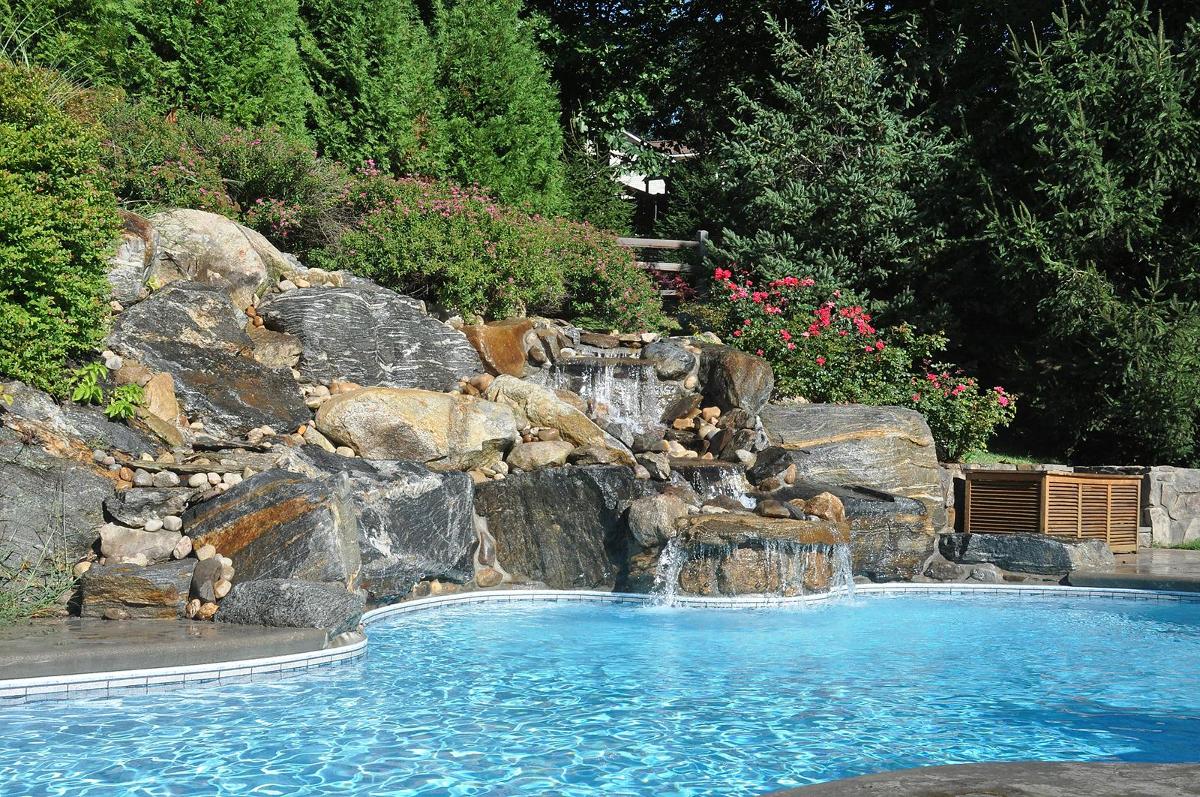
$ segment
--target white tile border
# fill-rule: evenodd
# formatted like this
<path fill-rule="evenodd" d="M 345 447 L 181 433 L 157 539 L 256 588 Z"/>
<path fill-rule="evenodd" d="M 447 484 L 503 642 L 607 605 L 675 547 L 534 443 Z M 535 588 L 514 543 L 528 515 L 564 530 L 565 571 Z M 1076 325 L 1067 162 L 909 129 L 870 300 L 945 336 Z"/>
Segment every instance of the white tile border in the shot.
<path fill-rule="evenodd" d="M 367 639 L 344 646 L 279 656 L 191 665 L 0 680 L 0 707 L 41 700 L 145 693 L 147 689 L 219 682 L 252 681 L 257 676 L 297 671 L 355 660 L 367 654 Z M 1034 597 L 1100 598 L 1142 601 L 1200 603 L 1200 593 L 1071 586 L 944 583 L 934 584 L 887 583 L 855 585 L 854 595 L 1020 595 Z M 366 625 L 391 617 L 455 604 L 519 602 L 563 602 L 644 605 L 651 601 L 650 595 L 590 590 L 508 590 L 504 591 L 470 592 L 423 598 L 376 608 L 362 615 Z M 717 597 L 678 597 L 673 605 L 696 608 L 769 608 L 821 603 L 843 596 L 844 589 L 825 594 L 785 598 L 769 596 Z"/>

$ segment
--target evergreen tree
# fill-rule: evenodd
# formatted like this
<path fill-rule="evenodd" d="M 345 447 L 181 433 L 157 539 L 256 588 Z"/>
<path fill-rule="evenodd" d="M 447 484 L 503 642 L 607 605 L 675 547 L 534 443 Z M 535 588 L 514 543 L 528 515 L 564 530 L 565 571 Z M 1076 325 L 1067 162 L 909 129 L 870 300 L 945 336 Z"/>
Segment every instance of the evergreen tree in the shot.
<path fill-rule="evenodd" d="M 1200 33 L 1194 23 L 1180 40 L 1169 39 L 1145 8 L 1123 0 L 1100 16 L 1057 16 L 1053 30 L 1012 52 L 1014 99 L 1009 109 L 1008 150 L 992 170 L 987 186 L 992 196 L 985 236 L 1008 294 L 996 296 L 1017 346 L 1018 387 L 1029 395 L 1040 423 L 1034 430 L 1042 440 L 1085 460 L 1196 461 L 1200 419 L 1200 97 Z"/>
<path fill-rule="evenodd" d="M 501 201 L 546 214 L 558 212 L 563 206 L 562 136 L 556 95 L 529 24 L 520 18 L 521 0 L 460 0 L 437 10 L 436 31 L 441 83 L 446 97 L 447 130 L 450 142 L 449 173 L 460 182 L 477 183 L 491 190 Z"/>
<path fill-rule="evenodd" d="M 141 0 L 133 13 L 135 60 L 143 71 L 125 76 L 124 84 L 134 94 L 153 100 L 164 109 L 185 108 L 243 125 L 273 123 L 290 132 L 302 133 L 312 96 L 295 44 L 300 30 L 297 0 Z"/>
<path fill-rule="evenodd" d="M 323 154 L 356 166 L 371 158 L 380 168 L 398 173 L 438 174 L 443 170 L 442 96 L 436 85 L 437 68 L 431 39 L 411 0 L 301 0 L 300 12 L 307 31 L 301 48 L 308 76 L 317 96 L 311 123 L 313 136 Z"/>
<path fill-rule="evenodd" d="M 766 95 L 758 100 L 741 91 L 732 131 L 720 138 L 707 182 L 722 188 L 726 220 L 720 244 L 724 254 L 739 265 L 771 279 L 791 274 L 813 277 L 894 297 L 912 289 L 945 246 L 944 221 L 937 216 L 934 201 L 955 148 L 906 107 L 904 92 L 888 84 L 886 65 L 867 50 L 861 28 L 850 16 L 832 11 L 828 43 L 808 50 L 775 24 L 777 72 Z"/>
<path fill-rule="evenodd" d="M 122 76 L 137 67 L 128 58 L 126 24 L 133 0 L 0 0 L 0 53 L 19 63 L 25 62 L 59 70 L 71 79 L 95 84 L 120 82 Z"/>

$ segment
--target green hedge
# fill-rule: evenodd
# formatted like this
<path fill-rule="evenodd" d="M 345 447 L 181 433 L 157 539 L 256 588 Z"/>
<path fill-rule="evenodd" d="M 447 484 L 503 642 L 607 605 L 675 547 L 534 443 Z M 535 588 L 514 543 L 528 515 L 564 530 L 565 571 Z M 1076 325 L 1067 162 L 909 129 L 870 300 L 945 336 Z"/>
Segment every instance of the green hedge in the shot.
<path fill-rule="evenodd" d="M 73 98 L 73 89 L 51 73 L 23 68 L 0 60 L 0 330 L 0 373 L 60 394 L 66 387 L 66 361 L 93 349 L 103 337 L 108 316 L 107 258 L 119 229 L 115 201 L 100 168 L 100 143 L 94 128 L 71 117 L 63 107 Z"/>

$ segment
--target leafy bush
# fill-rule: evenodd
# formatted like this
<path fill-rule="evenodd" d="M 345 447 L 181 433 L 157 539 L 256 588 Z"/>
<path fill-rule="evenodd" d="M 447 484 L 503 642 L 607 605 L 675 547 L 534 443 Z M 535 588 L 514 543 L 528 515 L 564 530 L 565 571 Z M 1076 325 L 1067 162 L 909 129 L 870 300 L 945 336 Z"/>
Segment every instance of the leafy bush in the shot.
<path fill-rule="evenodd" d="M 108 316 L 107 254 L 119 230 L 115 202 L 101 171 L 99 138 L 91 127 L 69 116 L 62 104 L 71 98 L 54 75 L 0 61 L 0 330 L 0 373 L 59 394 L 66 388 L 65 367 L 69 359 L 90 350 L 102 339 Z"/>
<path fill-rule="evenodd" d="M 951 366 L 933 365 L 934 359 L 946 346 L 944 337 L 918 334 L 905 325 L 885 330 L 877 329 L 872 315 L 852 293 L 836 289 L 829 293 L 822 291 L 813 278 L 789 276 L 758 285 L 751 279 L 737 279 L 729 269 L 718 268 L 714 273 L 714 288 L 728 292 L 715 302 L 724 309 L 708 315 L 724 320 L 722 331 L 732 345 L 767 359 L 775 372 L 776 393 L 782 397 L 799 397 L 816 402 L 909 406 L 922 412 L 928 420 L 941 456 L 954 461 L 985 445 L 997 426 L 1007 425 L 1013 418 L 1016 401 L 1000 387 L 981 393 L 976 381 Z"/>
<path fill-rule="evenodd" d="M 569 218 L 624 235 L 630 233 L 636 203 L 623 197 L 623 187 L 616 179 L 616 171 L 604 158 L 584 150 L 582 146 L 575 146 L 569 150 L 564 161 L 565 170 L 566 202 L 565 213 Z"/>
<path fill-rule="evenodd" d="M 372 160 L 382 169 L 399 174 L 439 174 L 445 168 L 443 98 L 436 82 L 437 70 L 432 41 L 411 0 L 301 0 L 300 10 L 306 31 L 301 50 L 309 80 L 317 96 L 311 121 L 312 133 L 323 155 L 356 166 Z"/>
<path fill-rule="evenodd" d="M 462 0 L 437 5 L 436 36 L 441 85 L 446 97 L 446 114 L 449 145 L 448 176 L 464 185 L 480 184 L 501 202 L 544 214 L 557 213 L 563 206 L 562 134 L 559 124 L 559 104 L 543 58 L 536 45 L 530 23 L 520 18 L 521 0 Z"/>
<path fill-rule="evenodd" d="M 562 310 L 603 323 L 647 328 L 662 324 L 661 306 L 647 276 L 637 268 L 630 253 L 617 245 L 612 235 L 583 224 L 528 215 L 499 204 L 483 192 L 416 178 L 393 180 L 377 176 L 361 179 L 351 193 L 351 213 L 359 219 L 334 244 L 311 254 L 310 262 L 328 269 L 345 268 L 403 292 L 469 315 L 500 317 L 532 311 Z"/>

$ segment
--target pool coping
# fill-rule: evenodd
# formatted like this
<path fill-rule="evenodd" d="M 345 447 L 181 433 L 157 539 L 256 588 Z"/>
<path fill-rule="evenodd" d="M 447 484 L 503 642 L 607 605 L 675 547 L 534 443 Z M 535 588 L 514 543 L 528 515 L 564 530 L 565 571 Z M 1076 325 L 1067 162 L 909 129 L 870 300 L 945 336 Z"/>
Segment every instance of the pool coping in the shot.
<path fill-rule="evenodd" d="M 37 701 L 142 694 L 155 690 L 196 684 L 241 683 L 261 676 L 300 671 L 353 661 L 367 655 L 368 637 L 343 646 L 275 656 L 199 664 L 0 680 L 0 708 Z M 1123 588 L 953 583 L 931 584 L 887 583 L 855 585 L 854 595 L 918 594 L 935 595 L 1019 595 L 1042 597 L 1102 598 L 1140 601 L 1200 603 L 1200 593 Z M 595 590 L 516 590 L 476 591 L 427 597 L 379 607 L 363 614 L 364 626 L 387 618 L 453 604 L 517 602 L 600 603 L 643 605 L 654 602 L 652 595 Z M 672 606 L 725 609 L 770 608 L 822 603 L 844 597 L 846 590 L 840 589 L 825 594 L 793 597 L 757 596 L 731 597 L 676 597 Z"/>

